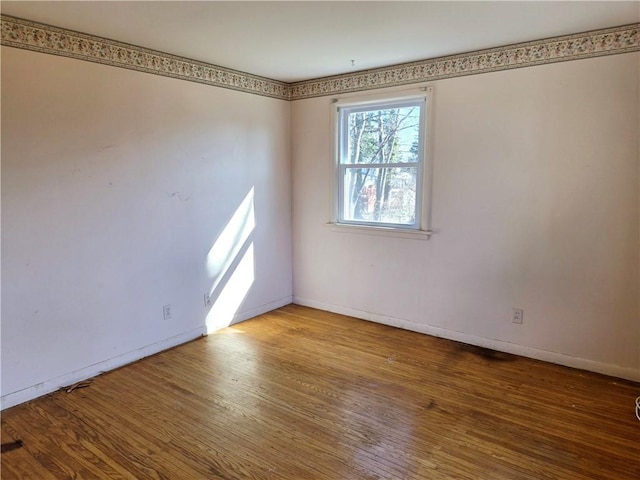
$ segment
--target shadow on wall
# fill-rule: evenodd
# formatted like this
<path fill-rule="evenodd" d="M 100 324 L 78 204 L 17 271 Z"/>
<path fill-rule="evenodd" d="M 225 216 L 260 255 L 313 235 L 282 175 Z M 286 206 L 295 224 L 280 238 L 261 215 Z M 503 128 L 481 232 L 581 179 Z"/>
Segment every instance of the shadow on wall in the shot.
<path fill-rule="evenodd" d="M 231 325 L 240 307 L 254 282 L 255 276 L 255 266 L 254 249 L 252 234 L 255 228 L 254 193 L 254 187 L 252 187 L 220 234 L 211 248 L 206 258 L 206 267 L 208 276 L 211 281 L 209 292 L 204 300 L 209 308 L 206 318 L 206 328 L 208 334 Z"/>

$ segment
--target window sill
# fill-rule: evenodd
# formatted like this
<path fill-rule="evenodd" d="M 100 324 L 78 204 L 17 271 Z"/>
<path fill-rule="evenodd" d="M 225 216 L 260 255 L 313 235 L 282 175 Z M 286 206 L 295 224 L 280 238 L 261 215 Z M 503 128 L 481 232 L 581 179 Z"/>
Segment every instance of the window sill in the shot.
<path fill-rule="evenodd" d="M 324 225 L 332 231 L 342 233 L 351 233 L 369 235 L 403 238 L 418 240 L 429 240 L 433 232 L 430 230 L 418 230 L 371 226 L 344 224 L 329 222 Z"/>

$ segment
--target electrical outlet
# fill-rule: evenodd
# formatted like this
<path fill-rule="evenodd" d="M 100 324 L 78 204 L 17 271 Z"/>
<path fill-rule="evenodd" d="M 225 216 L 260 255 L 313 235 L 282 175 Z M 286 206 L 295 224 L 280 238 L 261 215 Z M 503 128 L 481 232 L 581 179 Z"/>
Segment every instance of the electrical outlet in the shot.
<path fill-rule="evenodd" d="M 170 304 L 163 306 L 163 314 L 164 320 L 168 320 L 172 318 L 172 309 L 171 304 Z"/>
<path fill-rule="evenodd" d="M 205 307 L 207 307 L 211 306 L 211 298 L 209 294 L 205 293 L 204 296 L 204 303 Z"/>
<path fill-rule="evenodd" d="M 518 324 L 522 324 L 523 322 L 523 316 L 524 312 L 523 309 L 515 308 L 513 310 L 512 319 L 512 323 Z"/>

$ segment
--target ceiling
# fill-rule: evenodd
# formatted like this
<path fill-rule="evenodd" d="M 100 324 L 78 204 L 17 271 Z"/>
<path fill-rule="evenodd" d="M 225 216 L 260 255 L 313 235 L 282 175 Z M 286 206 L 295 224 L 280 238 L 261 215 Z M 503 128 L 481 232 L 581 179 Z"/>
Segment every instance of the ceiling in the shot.
<path fill-rule="evenodd" d="M 291 82 L 459 53 L 597 29 L 640 22 L 640 2 L 598 1 L 536 2 L 438 1 L 340 1 L 228 2 L 206 1 L 106 1 L 69 2 L 65 1 L 19 2 L 2 0 L 0 10 L 5 14 L 112 39 L 282 81 Z"/>

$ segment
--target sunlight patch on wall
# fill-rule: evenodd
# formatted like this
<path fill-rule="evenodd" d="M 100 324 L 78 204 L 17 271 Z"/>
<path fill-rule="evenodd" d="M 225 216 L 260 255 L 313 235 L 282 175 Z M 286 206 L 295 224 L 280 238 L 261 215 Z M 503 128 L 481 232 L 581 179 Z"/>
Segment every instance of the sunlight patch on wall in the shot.
<path fill-rule="evenodd" d="M 213 280 L 209 293 L 210 295 L 215 291 L 227 272 L 255 227 L 254 196 L 254 189 L 253 186 L 223 230 L 208 253 L 206 261 L 207 271 L 209 275 Z"/>
<path fill-rule="evenodd" d="M 253 283 L 255 279 L 254 246 L 251 242 L 237 266 L 213 304 L 207 316 L 206 321 L 207 333 L 211 333 L 215 331 L 230 325 Z"/>
<path fill-rule="evenodd" d="M 255 228 L 254 190 L 253 186 L 247 194 L 212 246 L 206 258 L 206 269 L 211 282 L 206 302 L 210 309 L 205 319 L 207 334 L 228 326 L 232 323 L 239 309 L 255 280 L 255 269 L 254 246 L 251 236 Z"/>

